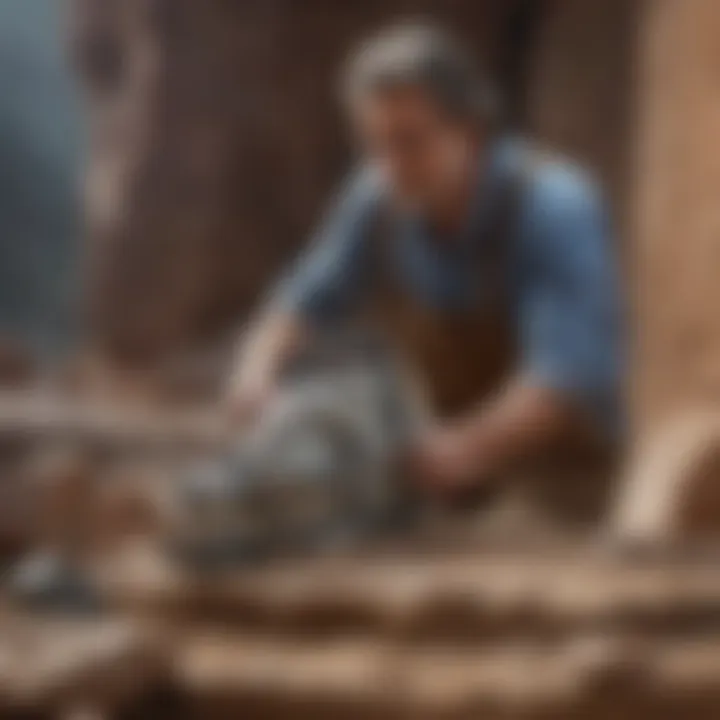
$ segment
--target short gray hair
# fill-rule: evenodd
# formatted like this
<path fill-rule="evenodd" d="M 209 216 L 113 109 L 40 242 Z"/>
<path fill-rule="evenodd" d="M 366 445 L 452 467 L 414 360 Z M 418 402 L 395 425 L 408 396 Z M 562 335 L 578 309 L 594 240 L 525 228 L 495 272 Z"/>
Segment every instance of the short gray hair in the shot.
<path fill-rule="evenodd" d="M 478 68 L 465 48 L 442 28 L 430 23 L 410 23 L 406 22 L 383 30 L 362 45 L 350 58 L 343 75 L 343 94 L 350 103 L 375 92 L 397 88 L 415 86 L 425 91 L 443 110 L 458 118 L 494 122 L 496 114 L 496 100 L 488 79 Z"/>

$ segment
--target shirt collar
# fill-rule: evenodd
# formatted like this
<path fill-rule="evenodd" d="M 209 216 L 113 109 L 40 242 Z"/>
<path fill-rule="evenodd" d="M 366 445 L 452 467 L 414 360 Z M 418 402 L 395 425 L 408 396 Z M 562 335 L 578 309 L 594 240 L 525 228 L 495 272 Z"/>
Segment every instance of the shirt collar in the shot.
<path fill-rule="evenodd" d="M 479 151 L 476 162 L 475 185 L 470 205 L 468 209 L 465 223 L 458 237 L 459 242 L 455 246 L 457 250 L 469 245 L 480 235 L 501 185 L 508 162 L 509 143 L 505 138 L 491 140 L 489 145 Z M 425 238 L 430 240 L 430 231 L 423 219 L 414 215 L 406 218 L 409 222 L 409 229 Z"/>

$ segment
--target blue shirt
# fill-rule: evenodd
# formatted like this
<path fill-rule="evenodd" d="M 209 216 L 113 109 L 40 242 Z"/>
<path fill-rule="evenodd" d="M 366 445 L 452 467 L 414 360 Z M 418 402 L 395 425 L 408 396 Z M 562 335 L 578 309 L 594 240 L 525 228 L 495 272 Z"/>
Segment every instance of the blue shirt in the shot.
<path fill-rule="evenodd" d="M 563 393 L 583 403 L 604 425 L 616 430 L 621 422 L 619 399 L 623 362 L 622 322 L 612 233 L 607 208 L 593 180 L 579 168 L 564 160 L 548 159 L 534 165 L 522 201 L 513 257 L 513 309 L 521 354 L 519 371 L 539 385 Z M 350 178 L 320 229 L 313 245 L 304 253 L 281 286 L 278 301 L 314 322 L 341 319 L 372 286 L 373 277 L 369 260 L 370 232 L 384 188 L 372 171 L 363 168 Z M 449 311 L 483 301 L 476 264 L 468 261 L 472 243 L 482 239 L 481 227 L 492 205 L 494 194 L 528 151 L 521 140 L 505 139 L 497 141 L 482 160 L 475 198 L 464 233 L 452 242 L 434 242 L 430 231 L 419 218 L 406 217 L 393 249 L 397 262 L 398 279 L 422 302 Z"/>

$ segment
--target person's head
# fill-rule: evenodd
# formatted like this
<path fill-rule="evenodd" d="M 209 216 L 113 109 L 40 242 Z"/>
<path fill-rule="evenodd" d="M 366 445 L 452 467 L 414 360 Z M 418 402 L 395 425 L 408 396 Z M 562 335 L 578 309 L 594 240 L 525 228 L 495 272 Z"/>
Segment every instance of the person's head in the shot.
<path fill-rule="evenodd" d="M 459 179 L 464 178 L 478 141 L 493 121 L 493 98 L 488 82 L 480 73 L 463 47 L 441 29 L 429 24 L 404 24 L 387 29 L 365 43 L 351 57 L 344 76 L 344 94 L 355 132 L 369 160 L 382 168 L 392 190 L 402 201 L 422 207 L 439 201 L 456 187 Z"/>

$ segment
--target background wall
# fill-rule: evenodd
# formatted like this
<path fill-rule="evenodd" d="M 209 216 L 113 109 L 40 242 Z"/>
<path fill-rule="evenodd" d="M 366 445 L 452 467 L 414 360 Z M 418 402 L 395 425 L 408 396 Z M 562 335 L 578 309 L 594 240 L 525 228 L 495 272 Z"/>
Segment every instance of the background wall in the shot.
<path fill-rule="evenodd" d="M 555 0 L 539 15 L 532 48 L 528 55 L 525 109 L 526 124 L 540 140 L 582 161 L 597 172 L 615 206 L 619 227 L 624 230 L 630 197 L 630 170 L 632 166 L 635 128 L 637 41 L 643 3 L 636 0 Z"/>
<path fill-rule="evenodd" d="M 578 157 L 598 171 L 620 207 L 625 196 L 636 3 L 631 0 L 445 0 L 367 0 L 362 3 L 308 0 L 1 0 L 0 5 L 0 332 L 10 329 L 43 344 L 67 337 L 74 320 L 84 324 L 95 347 L 115 358 L 142 363 L 197 347 L 232 331 L 256 303 L 275 274 L 302 245 L 332 191 L 353 160 L 333 96 L 338 68 L 351 46 L 380 25 L 410 15 L 438 18 L 466 39 L 504 88 L 512 120 L 550 145 Z M 86 96 L 83 114 L 62 51 L 66 40 Z M 76 189 L 81 175 L 85 176 L 84 212 L 79 220 Z M 80 317 L 77 303 L 81 279 L 86 317 Z M 86 176 L 81 146 L 91 146 Z M 80 241 L 88 257 L 86 264 L 77 257 Z"/>
<path fill-rule="evenodd" d="M 509 96 L 513 118 L 561 150 L 568 150 L 596 168 L 615 192 L 623 180 L 630 76 L 626 61 L 632 52 L 631 19 L 635 2 L 582 0 L 447 0 L 441 3 L 424 0 L 341 2 L 334 0 L 203 0 L 75 0 L 75 48 L 91 104 L 92 158 L 87 197 L 88 246 L 92 253 L 91 328 L 96 347 L 113 357 L 143 363 L 161 355 L 174 354 L 234 329 L 254 306 L 276 272 L 304 243 L 331 191 L 353 160 L 334 104 L 337 72 L 350 47 L 378 26 L 407 15 L 431 16 L 459 32 L 493 71 Z"/>
<path fill-rule="evenodd" d="M 93 340 L 110 356 L 143 363 L 160 355 L 174 354 L 238 326 L 277 271 L 306 239 L 330 193 L 352 161 L 336 109 L 335 92 L 339 66 L 352 45 L 381 24 L 423 10 L 459 29 L 479 51 L 489 53 L 501 39 L 495 33 L 514 4 L 483 0 L 453 0 L 441 4 L 416 0 L 340 2 L 333 0 L 252 0 L 245 2 L 178 0 L 75 0 L 76 51 L 91 103 L 92 159 L 87 196 L 88 243 L 93 259 L 89 305 Z"/>

